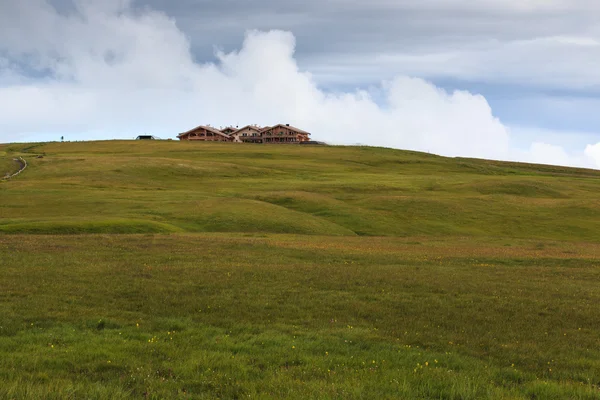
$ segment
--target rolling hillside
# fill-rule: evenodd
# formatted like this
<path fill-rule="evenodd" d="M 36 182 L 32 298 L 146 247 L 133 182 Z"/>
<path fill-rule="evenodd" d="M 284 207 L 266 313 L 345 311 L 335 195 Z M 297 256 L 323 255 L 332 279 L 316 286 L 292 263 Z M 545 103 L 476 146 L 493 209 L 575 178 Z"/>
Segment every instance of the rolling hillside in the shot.
<path fill-rule="evenodd" d="M 169 142 L 113 142 L 57 143 L 41 145 L 3 145 L 0 150 L 10 158 L 24 154 L 32 166 L 26 175 L 0 186 L 3 202 L 0 208 L 0 231 L 18 233 L 40 233 L 251 232 L 349 236 L 369 236 L 460 235 L 596 241 L 600 238 L 600 172 L 556 167 L 444 158 L 427 154 L 376 148 L 357 147 L 247 146 Z M 31 156 L 44 153 L 42 160 Z"/>
<path fill-rule="evenodd" d="M 0 182 L 0 399 L 217 399 L 587 399 L 600 399 L 600 171 L 441 157 L 421 153 L 362 147 L 265 146 L 159 141 L 109 141 L 105 142 L 0 145 L 0 168 L 13 168 L 12 159 L 22 155 L 30 166 L 15 179 Z"/>

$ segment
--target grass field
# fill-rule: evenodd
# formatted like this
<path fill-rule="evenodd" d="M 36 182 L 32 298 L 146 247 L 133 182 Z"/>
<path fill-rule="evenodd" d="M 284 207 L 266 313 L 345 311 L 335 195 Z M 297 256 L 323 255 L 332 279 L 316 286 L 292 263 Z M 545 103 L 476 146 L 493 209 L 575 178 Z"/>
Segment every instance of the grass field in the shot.
<path fill-rule="evenodd" d="M 4 178 L 7 175 L 11 175 L 17 172 L 20 168 L 20 164 L 11 158 L 5 157 L 7 156 L 0 151 L 0 179 Z"/>
<path fill-rule="evenodd" d="M 27 171 L 0 187 L 0 398 L 249 398 L 600 399 L 600 199 L 600 173 L 595 171 L 465 159 L 449 159 L 426 154 L 377 148 L 247 145 L 116 141 L 108 142 L 0 145 L 0 160 L 22 156 L 30 163 Z"/>

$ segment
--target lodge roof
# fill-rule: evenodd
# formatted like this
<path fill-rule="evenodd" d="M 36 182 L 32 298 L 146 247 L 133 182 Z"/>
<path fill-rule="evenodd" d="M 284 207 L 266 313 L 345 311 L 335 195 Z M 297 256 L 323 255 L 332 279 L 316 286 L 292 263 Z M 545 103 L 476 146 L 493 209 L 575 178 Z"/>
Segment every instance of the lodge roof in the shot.
<path fill-rule="evenodd" d="M 289 129 L 295 131 L 299 133 L 306 134 L 310 135 L 310 133 L 295 127 L 288 124 L 278 124 L 271 127 L 266 127 L 261 130 L 261 132 L 263 132 L 271 129 L 278 128 L 280 127 Z"/>
<path fill-rule="evenodd" d="M 181 133 L 176 137 L 181 137 L 194 132 L 195 131 L 199 129 L 204 129 L 215 134 L 217 134 L 224 137 L 229 137 L 228 135 L 215 128 L 208 126 L 200 125 L 186 132 Z"/>
<path fill-rule="evenodd" d="M 252 129 L 258 132 L 260 132 L 263 130 L 259 127 L 254 125 L 248 125 L 241 128 L 240 128 L 229 134 L 230 136 L 240 132 L 246 129 Z"/>

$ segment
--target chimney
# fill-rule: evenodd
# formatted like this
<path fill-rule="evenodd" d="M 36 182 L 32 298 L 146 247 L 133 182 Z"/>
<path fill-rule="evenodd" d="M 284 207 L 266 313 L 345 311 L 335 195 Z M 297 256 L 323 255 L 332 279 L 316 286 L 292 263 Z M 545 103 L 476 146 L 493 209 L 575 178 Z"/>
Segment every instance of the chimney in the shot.
<path fill-rule="evenodd" d="M 289 127 L 290 125 L 291 124 L 287 124 L 285 125 Z"/>

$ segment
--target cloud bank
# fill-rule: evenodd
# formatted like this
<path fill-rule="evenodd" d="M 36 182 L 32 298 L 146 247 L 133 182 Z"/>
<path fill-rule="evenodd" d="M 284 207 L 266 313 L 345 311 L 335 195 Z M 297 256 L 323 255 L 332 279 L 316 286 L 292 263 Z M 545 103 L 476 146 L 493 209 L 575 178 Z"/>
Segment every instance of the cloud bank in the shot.
<path fill-rule="evenodd" d="M 273 29 L 292 30 L 298 39 L 298 59 L 301 65 L 310 70 L 320 83 L 378 82 L 382 77 L 389 78 L 399 73 L 433 80 L 456 79 L 504 85 L 508 84 L 535 89 L 571 90 L 598 93 L 600 74 L 596 66 L 600 60 L 600 4 L 595 0 L 337 0 L 230 0 L 224 1 L 190 0 L 182 1 L 160 0 L 135 0 L 139 7 L 150 5 L 176 18 L 181 29 L 191 36 L 194 53 L 201 59 L 209 59 L 215 41 L 229 49 L 239 47 L 239 39 L 248 26 L 267 31 Z M 352 70 L 351 80 L 343 71 Z"/>
<path fill-rule="evenodd" d="M 148 8 L 139 10 L 126 0 L 109 0 L 99 4 L 90 0 L 78 0 L 70 13 L 60 13 L 45 0 L 10 3 L 0 14 L 0 136 L 0 142 L 21 140 L 56 139 L 61 136 L 74 140 L 94 138 L 130 138 L 144 132 L 163 137 L 171 137 L 198 124 L 290 123 L 311 131 L 315 139 L 337 144 L 364 144 L 425 151 L 445 155 L 528 161 L 600 168 L 600 142 L 574 154 L 567 153 L 562 147 L 539 142 L 522 151 L 513 146 L 510 129 L 495 118 L 485 97 L 465 91 L 447 92 L 422 79 L 401 75 L 369 89 L 335 92 L 322 90 L 308 71 L 301 71 L 295 58 L 296 39 L 292 33 L 280 30 L 248 31 L 239 50 L 228 52 L 216 51 L 213 63 L 198 63 L 193 59 L 190 40 L 166 14 Z"/>

